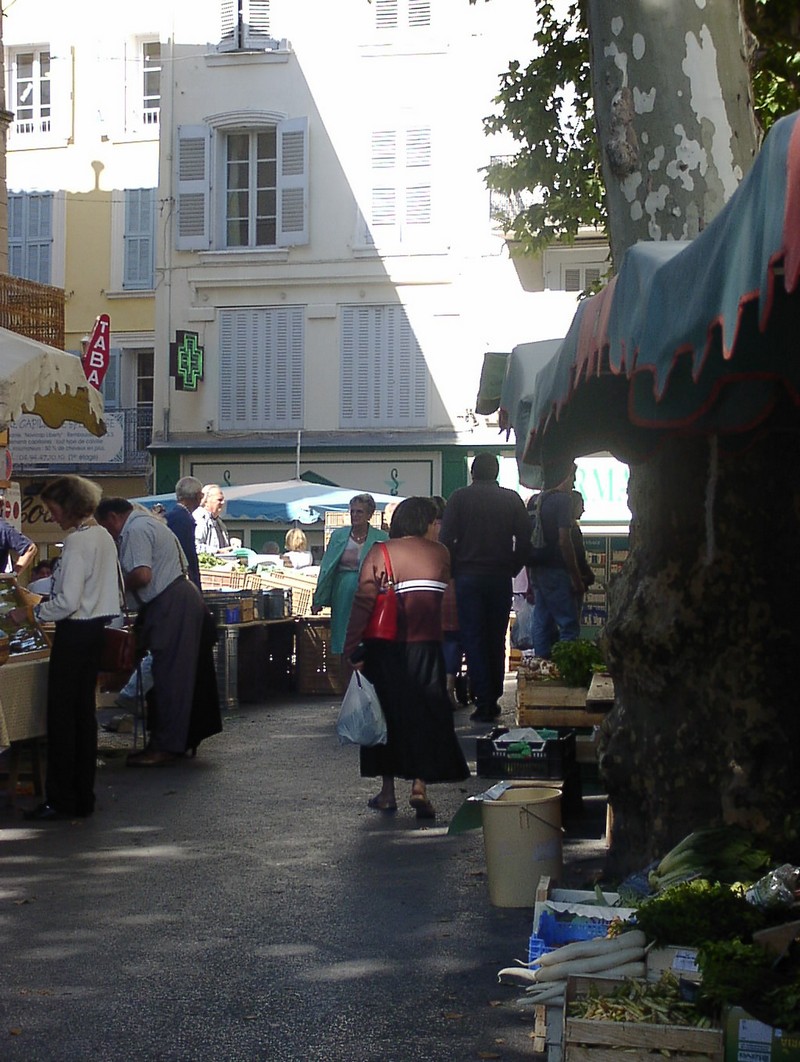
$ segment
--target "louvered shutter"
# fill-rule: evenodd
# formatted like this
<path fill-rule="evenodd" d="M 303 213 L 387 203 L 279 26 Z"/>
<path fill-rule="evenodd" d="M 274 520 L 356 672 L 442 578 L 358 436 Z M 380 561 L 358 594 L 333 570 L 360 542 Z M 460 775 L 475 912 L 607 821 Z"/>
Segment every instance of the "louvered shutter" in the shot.
<path fill-rule="evenodd" d="M 239 46 L 238 0 L 221 0 L 220 12 L 221 28 L 218 50 L 223 51 L 237 50 Z"/>
<path fill-rule="evenodd" d="M 303 404 L 304 311 L 302 307 L 274 307 L 276 308 L 223 310 L 220 314 L 220 425 L 221 429 L 258 430 L 302 427 Z"/>
<path fill-rule="evenodd" d="M 408 26 L 411 28 L 419 28 L 429 26 L 431 22 L 431 5 L 430 0 L 407 0 L 408 6 Z"/>
<path fill-rule="evenodd" d="M 341 428 L 414 427 L 427 426 L 427 368 L 424 357 L 403 306 L 351 307 L 342 307 L 341 323 L 341 383 L 340 424 Z"/>
<path fill-rule="evenodd" d="M 262 50 L 268 47 L 271 41 L 269 26 L 269 0 L 242 0 L 243 44 L 245 48 Z"/>
<path fill-rule="evenodd" d="M 278 246 L 306 245 L 309 241 L 308 197 L 308 119 L 304 117 L 283 121 L 278 124 L 278 195 L 277 242 Z"/>
<path fill-rule="evenodd" d="M 210 244 L 209 203 L 209 155 L 210 131 L 206 125 L 185 125 L 178 128 L 176 188 L 177 186 L 177 199 L 176 246 L 178 250 L 206 250 Z"/>
<path fill-rule="evenodd" d="M 375 0 L 375 12 L 376 28 L 380 30 L 397 28 L 398 22 L 398 0 Z"/>
<path fill-rule="evenodd" d="M 103 396 L 105 410 L 112 411 L 121 408 L 120 391 L 121 365 L 121 348 L 109 348 L 109 365 L 101 387 L 101 392 Z"/>
<path fill-rule="evenodd" d="M 147 189 L 125 189 L 124 265 L 123 282 L 123 290 L 149 290 L 154 287 L 155 215 L 155 188 Z"/>
<path fill-rule="evenodd" d="M 23 193 L 11 193 L 8 198 L 8 234 L 9 268 L 12 275 L 45 284 L 51 284 L 52 246 L 52 211 L 53 193 Z"/>
<path fill-rule="evenodd" d="M 431 225 L 431 128 L 416 128 L 406 131 L 406 182 L 405 221 L 407 225 Z"/>

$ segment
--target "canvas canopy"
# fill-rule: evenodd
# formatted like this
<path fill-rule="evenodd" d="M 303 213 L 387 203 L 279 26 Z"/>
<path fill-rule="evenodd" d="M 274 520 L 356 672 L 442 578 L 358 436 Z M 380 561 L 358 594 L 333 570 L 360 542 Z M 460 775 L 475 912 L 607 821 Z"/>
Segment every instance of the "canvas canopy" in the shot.
<path fill-rule="evenodd" d="M 324 520 L 325 511 L 347 512 L 351 498 L 364 491 L 325 484 L 311 483 L 300 480 L 291 480 L 231 487 L 222 485 L 225 501 L 224 518 L 231 519 L 274 522 L 286 524 L 295 522 L 308 525 Z M 148 508 L 160 503 L 169 511 L 178 503 L 172 493 L 132 499 Z M 377 509 L 382 511 L 388 503 L 395 503 L 403 499 L 394 496 L 369 492 L 375 500 Z"/>
<path fill-rule="evenodd" d="M 535 468 L 607 448 L 623 461 L 638 461 L 653 451 L 666 434 L 715 434 L 728 451 L 747 445 L 758 431 L 788 427 L 797 431 L 800 396 L 800 113 L 775 124 L 752 168 L 720 214 L 693 241 L 638 243 L 627 252 L 618 275 L 602 292 L 581 302 L 568 332 L 553 355 L 541 365 L 542 344 L 521 344 L 507 359 L 500 401 L 501 425 L 515 430 L 521 474 L 529 484 Z"/>

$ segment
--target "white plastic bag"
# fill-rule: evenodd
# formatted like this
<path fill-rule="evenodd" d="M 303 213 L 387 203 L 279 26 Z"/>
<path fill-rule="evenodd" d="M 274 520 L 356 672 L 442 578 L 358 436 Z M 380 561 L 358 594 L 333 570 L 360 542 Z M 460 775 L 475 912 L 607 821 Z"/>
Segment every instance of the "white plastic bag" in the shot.
<path fill-rule="evenodd" d="M 352 675 L 342 703 L 336 726 L 336 730 L 341 744 L 355 744 L 363 746 L 373 746 L 387 743 L 387 733 L 386 722 L 374 686 L 358 670 Z"/>

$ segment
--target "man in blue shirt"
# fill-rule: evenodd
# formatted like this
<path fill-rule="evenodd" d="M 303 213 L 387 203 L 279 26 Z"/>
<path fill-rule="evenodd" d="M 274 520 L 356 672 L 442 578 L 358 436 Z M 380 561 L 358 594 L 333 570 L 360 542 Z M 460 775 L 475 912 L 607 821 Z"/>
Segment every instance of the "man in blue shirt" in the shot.
<path fill-rule="evenodd" d="M 201 580 L 196 548 L 195 535 L 196 526 L 193 514 L 200 504 L 203 491 L 203 484 L 196 477 L 186 476 L 177 481 L 175 489 L 178 505 L 167 514 L 166 523 L 178 539 L 186 557 L 189 579 L 202 591 Z"/>
<path fill-rule="evenodd" d="M 17 530 L 0 516 L 0 574 L 12 570 L 9 566 L 10 553 L 16 554 L 16 560 L 13 565 L 13 572 L 18 575 L 32 562 L 37 552 L 37 548 L 31 540 Z"/>

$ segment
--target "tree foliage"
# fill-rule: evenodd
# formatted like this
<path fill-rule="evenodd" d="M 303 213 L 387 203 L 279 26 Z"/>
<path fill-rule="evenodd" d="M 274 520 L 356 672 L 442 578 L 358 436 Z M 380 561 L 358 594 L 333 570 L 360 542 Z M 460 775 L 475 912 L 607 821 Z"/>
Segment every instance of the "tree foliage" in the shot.
<path fill-rule="evenodd" d="M 534 39 L 538 55 L 526 65 L 514 60 L 500 78 L 500 90 L 494 101 L 498 110 L 483 121 L 487 134 L 508 131 L 519 146 L 515 157 L 494 162 L 487 169 L 487 183 L 505 206 L 494 212 L 522 253 L 533 253 L 554 242 L 572 243 L 581 227 L 606 227 L 604 190 L 594 118 L 586 10 L 587 0 L 570 0 L 567 6 L 546 0 L 535 0 L 540 21 Z M 782 115 L 800 108 L 800 11 L 795 0 L 742 0 L 747 24 L 756 40 L 751 61 L 757 118 L 764 132 Z"/>

